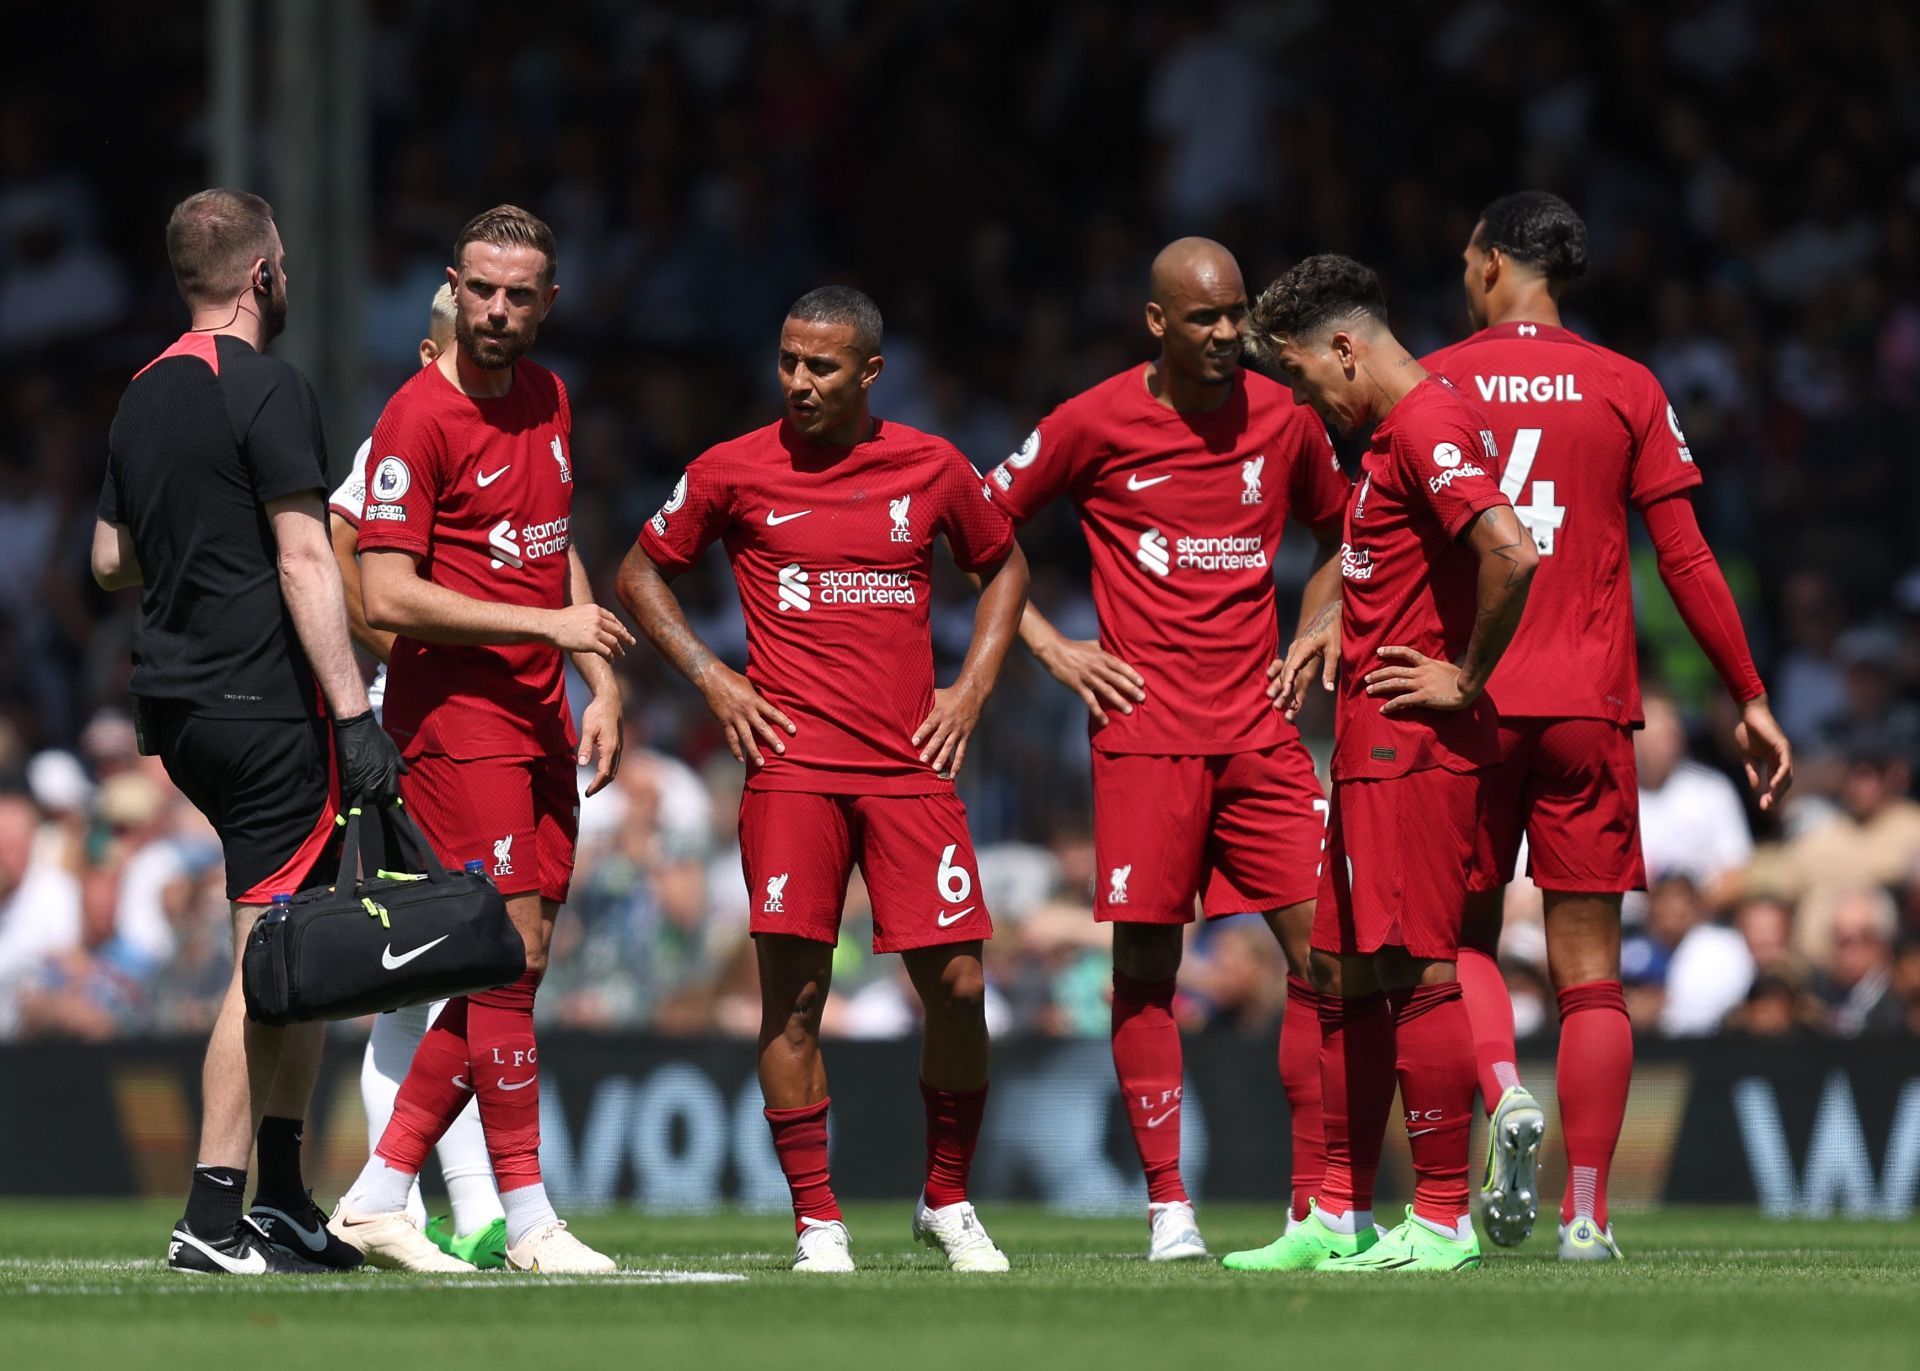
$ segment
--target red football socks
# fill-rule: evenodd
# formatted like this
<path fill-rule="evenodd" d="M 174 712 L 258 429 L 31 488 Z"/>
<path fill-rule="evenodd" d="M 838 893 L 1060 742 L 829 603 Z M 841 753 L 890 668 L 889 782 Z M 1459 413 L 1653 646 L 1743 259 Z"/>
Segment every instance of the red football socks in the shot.
<path fill-rule="evenodd" d="M 1473 1035 L 1457 981 L 1395 993 L 1393 1010 L 1396 1069 L 1415 1175 L 1414 1214 L 1452 1230 L 1469 1211 L 1468 1185 L 1469 1137 L 1475 1087 Z"/>
<path fill-rule="evenodd" d="M 987 1091 L 985 1086 L 971 1092 L 936 1089 L 920 1082 L 925 1107 L 927 1159 L 925 1189 L 925 1204 L 936 1209 L 966 1200 L 968 1178 L 982 1122 Z"/>
<path fill-rule="evenodd" d="M 763 1112 L 771 1130 L 774 1147 L 791 1192 L 797 1233 L 803 1228 L 803 1220 L 826 1222 L 841 1219 L 841 1212 L 830 1186 L 827 1119 L 831 1099 L 823 1099 L 815 1105 L 783 1109 L 766 1108 Z"/>
<path fill-rule="evenodd" d="M 1470 1023 L 1482 1106 L 1490 1116 L 1506 1090 L 1518 1084 L 1513 1011 L 1508 988 L 1494 958 L 1478 950 L 1463 947 L 1458 950 L 1456 966 L 1458 981 Z"/>
<path fill-rule="evenodd" d="M 478 1096 L 482 1126 L 497 1185 L 502 1193 L 542 1181 L 539 1164 L 540 1120 L 537 1056 L 533 1027 L 533 1005 L 541 973 L 529 971 L 513 984 L 467 996 L 467 1032 L 473 1089 Z"/>
<path fill-rule="evenodd" d="M 1383 992 L 1352 999 L 1323 994 L 1320 998 L 1320 1066 L 1325 1140 L 1325 1169 L 1318 1197 L 1321 1207 L 1331 1215 L 1372 1209 L 1374 1184 L 1395 1087 L 1394 1017 Z"/>
<path fill-rule="evenodd" d="M 1307 1217 L 1309 1200 L 1318 1194 L 1326 1159 L 1319 1058 L 1320 1052 L 1319 994 L 1304 980 L 1290 975 L 1287 979 L 1287 1002 L 1279 1037 L 1278 1060 L 1279 1075 L 1289 1109 L 1292 1136 L 1291 1217 L 1299 1221 Z"/>
<path fill-rule="evenodd" d="M 464 996 L 451 999 L 425 1033 L 398 1091 L 391 1119 L 374 1151 L 394 1170 L 417 1175 L 430 1151 L 463 1110 L 473 1093 L 469 1072 L 468 999 Z"/>
<path fill-rule="evenodd" d="M 1183 1078 L 1183 1058 L 1180 1034 L 1171 1009 L 1176 987 L 1174 981 L 1140 982 L 1116 971 L 1113 976 L 1112 1051 L 1124 1106 L 1145 1173 L 1150 1203 L 1180 1202 L 1188 1199 L 1179 1171 L 1181 1094 Z"/>
<path fill-rule="evenodd" d="M 1568 1179 L 1561 1208 L 1562 1222 L 1570 1222 L 1577 1213 L 1587 1214 L 1603 1229 L 1608 1222 L 1607 1183 L 1612 1158 L 1623 1123 L 1633 1065 L 1633 1039 L 1621 982 L 1608 980 L 1580 984 L 1559 991 L 1561 1032 L 1558 1056 L 1559 1106 L 1568 1162 Z"/>

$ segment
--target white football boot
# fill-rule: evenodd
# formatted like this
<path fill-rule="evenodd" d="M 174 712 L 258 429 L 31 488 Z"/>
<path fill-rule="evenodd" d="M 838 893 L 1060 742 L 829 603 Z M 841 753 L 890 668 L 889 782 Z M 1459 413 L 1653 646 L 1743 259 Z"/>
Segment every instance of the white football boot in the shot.
<path fill-rule="evenodd" d="M 1563 1261 L 1608 1261 L 1623 1260 L 1623 1254 L 1614 1239 L 1610 1224 L 1602 1228 L 1590 1216 L 1577 1214 L 1572 1222 L 1559 1227 L 1558 1258 Z"/>
<path fill-rule="evenodd" d="M 404 1211 L 357 1213 L 348 1209 L 343 1198 L 328 1221 L 327 1227 L 337 1238 L 362 1252 L 369 1266 L 397 1270 L 450 1274 L 476 1272 L 476 1267 L 443 1251 L 409 1220 Z"/>
<path fill-rule="evenodd" d="M 943 1250 L 951 1270 L 958 1272 L 1005 1272 L 1009 1270 L 1009 1261 L 984 1229 L 971 1203 L 964 1201 L 934 1209 L 927 1205 L 923 1191 L 917 1204 L 912 1229 L 914 1238 L 926 1246 Z"/>
<path fill-rule="evenodd" d="M 1198 1228 L 1193 1205 L 1188 1201 L 1149 1204 L 1151 1236 L 1148 1260 L 1152 1262 L 1165 1262 L 1208 1258 L 1209 1252 Z"/>
<path fill-rule="evenodd" d="M 565 1221 L 556 1219 L 534 1230 L 518 1244 L 508 1246 L 505 1255 L 506 1268 L 511 1271 L 546 1274 L 605 1274 L 616 1270 L 616 1263 L 613 1259 L 589 1247 L 571 1233 Z"/>
<path fill-rule="evenodd" d="M 1518 1084 L 1505 1090 L 1489 1118 L 1487 1159 L 1481 1191 L 1483 1224 L 1491 1241 L 1506 1248 L 1520 1245 L 1530 1234 L 1537 1217 L 1539 1151 L 1545 1129 L 1544 1114 L 1534 1096 Z"/>
<path fill-rule="evenodd" d="M 825 1221 L 802 1217 L 802 1226 L 796 1242 L 796 1256 L 791 1270 L 798 1272 L 829 1274 L 852 1273 L 855 1269 L 850 1253 L 850 1236 L 845 1223 L 839 1220 Z"/>

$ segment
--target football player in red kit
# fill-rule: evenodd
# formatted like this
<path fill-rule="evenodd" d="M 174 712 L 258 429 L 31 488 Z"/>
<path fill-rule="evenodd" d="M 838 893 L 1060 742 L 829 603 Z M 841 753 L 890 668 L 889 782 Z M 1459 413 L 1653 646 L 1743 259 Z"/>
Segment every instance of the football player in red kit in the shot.
<path fill-rule="evenodd" d="M 1029 604 L 1020 635 L 1047 669 L 1086 701 L 1091 717 L 1097 879 L 1095 917 L 1113 923 L 1112 1053 L 1129 1122 L 1146 1173 L 1151 1261 L 1207 1255 L 1179 1169 L 1183 1051 L 1172 1009 L 1185 932 L 1199 899 L 1207 917 L 1261 911 L 1282 944 L 1291 971 L 1278 1060 L 1293 1123 L 1292 1218 L 1304 1219 L 1322 1169 L 1317 1017 L 1306 964 L 1327 808 L 1312 762 L 1292 723 L 1269 706 L 1263 672 L 1277 656 L 1279 624 L 1271 563 L 1290 515 L 1321 547 L 1301 610 L 1302 625 L 1340 593 L 1333 553 L 1349 488 L 1323 425 L 1282 387 L 1239 366 L 1247 300 L 1239 265 L 1220 243 L 1192 237 L 1169 244 L 1153 262 L 1145 321 L 1161 352 L 1060 405 L 990 477 L 988 492 L 1020 524 L 1064 493 L 1072 498 L 1091 552 L 1100 642 L 1070 641 Z"/>
<path fill-rule="evenodd" d="M 1487 776 L 1487 844 L 1465 912 L 1459 973 L 1474 1030 L 1482 1096 L 1492 1121 L 1484 1194 L 1487 1232 L 1505 1246 L 1524 1240 L 1533 1223 L 1539 1111 L 1516 1077 L 1512 1008 L 1495 960 L 1504 894 L 1524 834 L 1531 880 L 1544 892 L 1549 969 L 1562 1013 L 1557 1080 L 1569 1170 L 1561 1207 L 1560 1257 L 1574 1260 L 1617 1258 L 1607 1210 L 1607 1174 L 1624 1115 L 1632 1064 L 1632 1037 L 1619 977 L 1621 893 L 1644 887 L 1632 730 L 1642 723 L 1628 541 L 1628 509 L 1639 509 L 1655 545 L 1659 575 L 1741 712 L 1736 740 L 1763 808 L 1771 808 L 1792 781 L 1791 748 L 1771 713 L 1731 594 L 1695 519 L 1690 492 L 1702 479 L 1673 408 L 1647 368 L 1563 329 L 1557 299 L 1586 266 L 1586 225 L 1559 196 L 1531 190 L 1505 196 L 1486 206 L 1463 253 L 1471 337 L 1423 360 L 1428 369 L 1450 378 L 1492 417 L 1503 460 L 1499 481 L 1542 556 L 1527 619 L 1488 687 L 1501 716 L 1499 765 Z"/>
<path fill-rule="evenodd" d="M 1296 1265 L 1354 1272 L 1466 1269 L 1481 1261 L 1468 1199 L 1468 1133 L 1475 1087 L 1473 1043 L 1455 972 L 1461 909 L 1477 839 L 1480 774 L 1498 755 L 1497 721 L 1485 688 L 1520 619 L 1538 554 L 1494 481 L 1498 448 L 1483 416 L 1443 377 L 1429 375 L 1392 336 L 1375 274 L 1347 257 L 1307 258 L 1267 289 L 1253 307 L 1249 335 L 1299 397 L 1345 434 L 1371 431 L 1360 480 L 1347 507 L 1340 561 L 1343 598 L 1293 643 L 1274 680 L 1275 701 L 1291 714 L 1331 650 L 1339 655 L 1330 839 L 1313 930 L 1313 969 L 1320 996 L 1326 1168 L 1313 1213 L 1290 1236 Z M 1397 1077 L 1416 1180 L 1405 1222 L 1377 1240 L 1371 1214 L 1373 1183 Z"/>
<path fill-rule="evenodd" d="M 514 984 L 450 1000 L 421 1040 L 376 1150 L 329 1224 L 377 1265 L 446 1272 L 473 1269 L 435 1246 L 406 1217 L 407 1202 L 424 1158 L 475 1096 L 504 1211 L 509 1269 L 549 1272 L 609 1272 L 615 1263 L 575 1238 L 551 1208 L 540 1172 L 539 1058 L 532 1009 L 558 911 L 568 892 L 577 824 L 576 764 L 599 758 L 595 790 L 611 779 L 620 751 L 620 698 L 611 663 L 634 639 L 613 614 L 596 604 L 569 531 L 574 493 L 568 396 L 558 377 L 525 357 L 556 294 L 556 246 L 549 226 L 518 206 L 499 206 L 470 220 L 457 238 L 452 269 L 456 344 L 397 391 L 374 429 L 360 537 L 362 598 L 368 624 L 395 633 L 383 720 L 409 764 L 401 795 L 436 851 L 449 865 L 482 860 L 526 946 L 526 973 Z M 568 653 L 594 692 L 576 733 L 565 693 L 564 658 Z"/>
<path fill-rule="evenodd" d="M 881 372 L 881 316 L 871 300 L 849 287 L 825 287 L 800 298 L 784 320 L 778 355 L 786 417 L 700 455 L 641 534 L 621 570 L 619 594 L 657 650 L 699 688 L 747 771 L 739 831 L 762 989 L 759 1076 L 775 1147 L 794 1198 L 798 1272 L 851 1272 L 849 1237 L 828 1178 L 826 1076 L 818 1039 L 851 868 L 859 864 L 872 900 L 875 951 L 900 953 L 926 1013 L 920 1075 L 927 1130 L 927 1173 L 912 1228 L 958 1271 L 1006 1271 L 1007 1264 L 967 1200 L 967 1179 L 985 1105 L 988 1051 L 981 944 L 992 933 L 965 816 L 951 781 L 1017 630 L 1029 578 L 1010 526 L 965 458 L 946 441 L 870 415 L 868 391 Z M 665 579 L 685 571 L 713 541 L 724 542 L 738 586 L 750 644 L 746 676 L 730 671 L 693 632 Z M 935 688 L 930 627 L 931 553 L 937 536 L 983 584 L 972 643 L 954 685 Z"/>

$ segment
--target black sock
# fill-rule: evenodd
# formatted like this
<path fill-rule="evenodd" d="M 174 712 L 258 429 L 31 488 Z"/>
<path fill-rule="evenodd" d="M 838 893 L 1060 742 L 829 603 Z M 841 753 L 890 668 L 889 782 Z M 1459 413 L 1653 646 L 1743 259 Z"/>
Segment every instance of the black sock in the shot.
<path fill-rule="evenodd" d="M 232 1232 L 242 1215 L 247 1173 L 244 1169 L 212 1166 L 196 1166 L 191 1183 L 185 1218 L 188 1228 L 197 1236 L 210 1240 L 222 1239 Z"/>
<path fill-rule="evenodd" d="M 295 1213 L 305 1203 L 306 1193 L 302 1178 L 300 1159 L 303 1120 L 269 1116 L 262 1119 L 257 1136 L 257 1149 L 259 1176 L 255 1202 Z"/>

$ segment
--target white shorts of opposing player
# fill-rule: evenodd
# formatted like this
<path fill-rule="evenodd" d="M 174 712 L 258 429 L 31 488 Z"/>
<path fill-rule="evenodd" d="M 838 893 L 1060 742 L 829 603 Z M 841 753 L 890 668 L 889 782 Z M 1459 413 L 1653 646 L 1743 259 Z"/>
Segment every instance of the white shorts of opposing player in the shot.
<path fill-rule="evenodd" d="M 1009 1271 L 1008 1259 L 986 1232 L 970 1202 L 963 1201 L 935 1209 L 927 1206 L 924 1192 L 917 1203 L 913 1229 L 914 1237 L 928 1247 L 942 1250 L 951 1270 L 958 1272 L 993 1273 Z"/>

